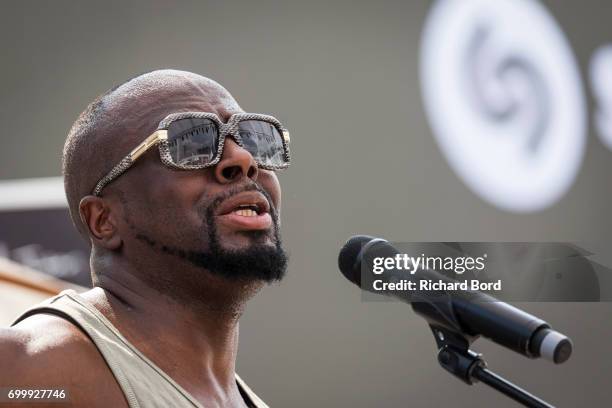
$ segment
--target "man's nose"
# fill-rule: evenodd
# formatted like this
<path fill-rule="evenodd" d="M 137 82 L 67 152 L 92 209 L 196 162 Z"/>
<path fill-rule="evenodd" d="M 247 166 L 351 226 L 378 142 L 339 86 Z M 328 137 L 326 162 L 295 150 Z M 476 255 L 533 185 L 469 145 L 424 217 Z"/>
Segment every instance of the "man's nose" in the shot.
<path fill-rule="evenodd" d="M 223 151 L 221 159 L 215 167 L 215 176 L 220 183 L 225 184 L 239 180 L 246 176 L 252 180 L 256 180 L 258 175 L 258 168 L 254 159 L 250 153 L 238 145 L 232 137 L 228 136 L 225 140 Z"/>

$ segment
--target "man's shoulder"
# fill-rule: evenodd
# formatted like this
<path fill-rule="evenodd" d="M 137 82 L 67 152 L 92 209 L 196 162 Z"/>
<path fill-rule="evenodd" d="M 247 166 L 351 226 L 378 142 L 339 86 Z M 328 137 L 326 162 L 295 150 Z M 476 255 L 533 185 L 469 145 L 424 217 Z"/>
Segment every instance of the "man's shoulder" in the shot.
<path fill-rule="evenodd" d="M 93 362 L 99 360 L 96 356 L 96 349 L 87 336 L 80 329 L 64 319 L 50 315 L 39 314 L 27 318 L 10 328 L 0 329 L 0 353 L 3 360 L 8 359 L 18 363 L 17 367 L 22 366 L 27 367 L 33 365 L 43 368 L 50 368 L 71 367 L 78 370 L 78 366 L 70 366 L 70 361 L 78 357 L 82 362 Z M 46 373 L 51 376 L 54 373 Z"/>
<path fill-rule="evenodd" d="M 87 335 L 71 323 L 59 317 L 41 314 L 28 317 L 13 327 L 0 329 L 0 361 L 3 361 L 4 370 L 0 370 L 0 387 L 17 387 L 38 389 L 43 388 L 60 388 L 67 389 L 69 394 L 81 402 L 86 397 L 88 405 L 94 405 L 97 398 L 104 394 L 123 398 L 120 388 L 102 357 Z"/>

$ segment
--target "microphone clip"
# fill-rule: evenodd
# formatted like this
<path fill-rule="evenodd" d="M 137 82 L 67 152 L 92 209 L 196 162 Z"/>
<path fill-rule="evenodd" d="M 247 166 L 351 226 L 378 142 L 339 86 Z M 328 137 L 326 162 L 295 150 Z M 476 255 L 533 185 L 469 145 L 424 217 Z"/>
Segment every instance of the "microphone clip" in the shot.
<path fill-rule="evenodd" d="M 438 362 L 443 368 L 467 384 L 472 385 L 476 380 L 473 375 L 473 370 L 477 367 L 486 368 L 486 363 L 482 358 L 483 355 L 472 351 L 468 348 L 475 339 L 456 332 L 444 327 L 430 324 L 438 349 Z"/>
<path fill-rule="evenodd" d="M 481 381 L 493 388 L 527 407 L 544 408 L 554 408 L 553 406 L 498 375 L 487 369 L 487 365 L 480 354 L 469 349 L 470 345 L 477 338 L 468 336 L 438 325 L 430 324 L 438 349 L 438 362 L 443 368 L 468 385 Z"/>

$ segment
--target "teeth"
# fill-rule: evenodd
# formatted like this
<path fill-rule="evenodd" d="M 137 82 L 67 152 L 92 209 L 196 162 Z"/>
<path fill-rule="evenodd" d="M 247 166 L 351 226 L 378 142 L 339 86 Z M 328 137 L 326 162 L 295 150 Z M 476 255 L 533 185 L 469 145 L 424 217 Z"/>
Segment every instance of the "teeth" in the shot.
<path fill-rule="evenodd" d="M 242 216 L 248 217 L 252 217 L 257 216 L 257 212 L 251 209 L 239 209 L 233 212 L 236 214 Z"/>

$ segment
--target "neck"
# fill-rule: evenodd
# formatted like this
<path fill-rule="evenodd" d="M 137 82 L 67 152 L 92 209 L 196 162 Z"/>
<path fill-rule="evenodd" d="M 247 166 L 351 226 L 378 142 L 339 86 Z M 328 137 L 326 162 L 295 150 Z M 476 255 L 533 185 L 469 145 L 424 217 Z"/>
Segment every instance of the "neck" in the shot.
<path fill-rule="evenodd" d="M 199 393 L 204 396 L 217 395 L 223 400 L 227 400 L 238 391 L 235 382 L 235 359 L 237 354 L 239 329 L 238 320 L 244 308 L 245 302 L 260 284 L 230 282 L 201 270 L 193 277 L 192 271 L 174 270 L 157 271 L 146 269 L 156 283 L 152 286 L 147 279 L 142 279 L 143 274 L 125 265 L 114 263 L 112 270 L 94 270 L 96 278 L 94 289 L 85 295 L 118 329 L 131 343 L 176 381 L 195 396 Z M 191 276 L 191 284 L 181 285 L 186 276 Z M 174 277 L 172 282 L 167 277 Z"/>

